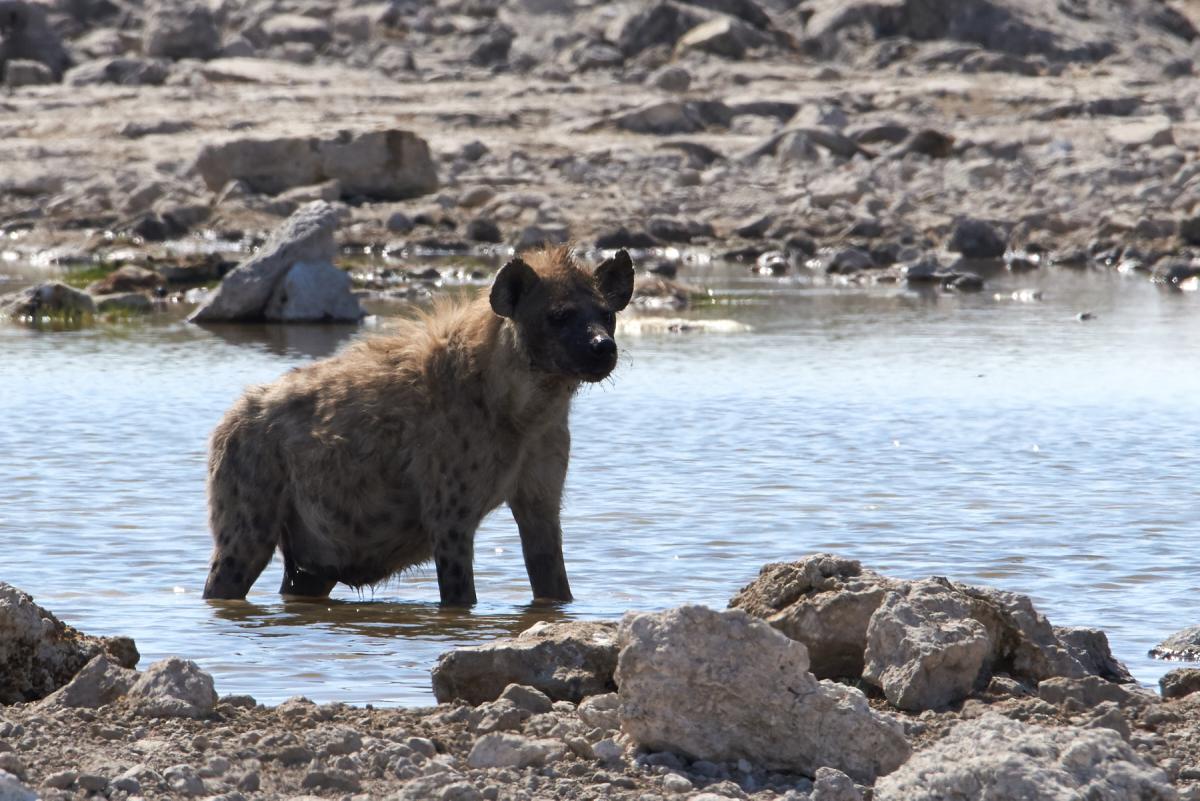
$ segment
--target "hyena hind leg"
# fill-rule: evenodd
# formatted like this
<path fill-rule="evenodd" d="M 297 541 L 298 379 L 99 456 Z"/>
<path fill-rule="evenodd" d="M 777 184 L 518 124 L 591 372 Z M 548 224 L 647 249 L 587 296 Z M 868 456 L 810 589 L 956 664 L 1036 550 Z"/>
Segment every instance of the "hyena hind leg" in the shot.
<path fill-rule="evenodd" d="M 269 563 L 278 544 L 282 525 L 277 515 L 273 518 L 260 507 L 254 508 L 236 501 L 232 503 L 213 497 L 210 519 L 214 541 L 214 546 L 203 597 L 207 599 L 243 599 Z"/>

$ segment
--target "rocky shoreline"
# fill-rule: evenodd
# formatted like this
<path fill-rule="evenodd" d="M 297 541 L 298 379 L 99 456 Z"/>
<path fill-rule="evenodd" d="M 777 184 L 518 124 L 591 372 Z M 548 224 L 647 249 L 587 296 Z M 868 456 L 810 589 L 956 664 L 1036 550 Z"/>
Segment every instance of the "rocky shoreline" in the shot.
<path fill-rule="evenodd" d="M 341 254 L 392 254 L 406 270 L 413 254 L 572 241 L 586 248 L 708 249 L 767 273 L 804 272 L 834 283 L 905 282 L 957 291 L 979 290 L 991 271 L 1110 268 L 1188 290 L 1199 283 L 1200 90 L 1194 77 L 1200 12 L 1193 2 L 1075 3 L 1051 10 L 1029 0 L 973 0 L 942 16 L 915 2 L 794 0 L 597 3 L 580 0 L 459 0 L 432 5 L 399 1 L 359 5 L 228 0 L 206 7 L 153 0 L 6 2 L 11 18 L 0 51 L 6 93 L 0 101 L 0 222 L 6 261 L 198 269 L 193 277 L 219 278 L 221 258 L 195 258 L 197 251 L 253 247 L 304 203 L 324 199 L 335 206 Z"/>
<path fill-rule="evenodd" d="M 908 582 L 873 573 L 852 560 L 819 553 L 793 563 L 770 564 L 721 611 L 693 605 L 606 622 L 539 623 L 518 636 L 446 653 L 432 672 L 439 706 L 421 709 L 379 709 L 295 698 L 268 708 L 243 695 L 218 695 L 211 677 L 192 662 L 170 657 L 138 671 L 132 641 L 82 636 L 7 584 L 0 595 L 0 653 L 7 670 L 0 681 L 0 797 L 7 799 L 133 798 L 660 799 L 777 799 L 832 801 L 968 798 L 1009 799 L 1200 799 L 1200 670 L 1183 668 L 1164 677 L 1161 696 L 1133 683 L 1098 629 L 1055 629 L 1023 596 L 936 578 Z M 1161 646 L 1180 658 L 1194 658 L 1197 631 L 1187 630 Z"/>

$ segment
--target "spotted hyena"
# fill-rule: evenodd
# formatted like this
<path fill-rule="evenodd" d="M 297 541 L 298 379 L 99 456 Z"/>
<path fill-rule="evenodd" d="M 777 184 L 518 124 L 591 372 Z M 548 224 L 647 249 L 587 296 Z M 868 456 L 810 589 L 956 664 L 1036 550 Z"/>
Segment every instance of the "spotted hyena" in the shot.
<path fill-rule="evenodd" d="M 405 324 L 396 335 L 360 340 L 338 355 L 292 371 L 271 384 L 250 387 L 225 416 L 212 435 L 208 485 L 214 549 L 205 598 L 243 598 L 279 547 L 286 570 L 280 592 L 286 596 L 325 597 L 337 582 L 363 587 L 433 558 L 443 605 L 474 604 L 473 539 L 482 517 L 507 502 L 516 521 L 534 598 L 567 601 L 571 596 L 561 549 L 560 504 L 569 455 L 568 415 L 571 398 L 583 382 L 601 381 L 616 365 L 615 316 L 630 301 L 634 275 L 630 256 L 622 250 L 589 273 L 562 248 L 542 250 L 510 261 L 499 271 L 486 298 L 443 307 Z"/>

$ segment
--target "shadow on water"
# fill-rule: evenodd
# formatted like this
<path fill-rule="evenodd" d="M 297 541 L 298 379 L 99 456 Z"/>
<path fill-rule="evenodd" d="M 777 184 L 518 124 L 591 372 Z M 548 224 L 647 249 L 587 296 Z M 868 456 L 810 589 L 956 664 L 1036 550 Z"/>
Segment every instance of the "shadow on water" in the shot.
<path fill-rule="evenodd" d="M 446 609 L 435 603 L 367 602 L 327 599 L 319 602 L 295 601 L 266 605 L 242 601 L 207 601 L 215 617 L 243 629 L 323 627 L 327 630 L 378 638 L 403 638 L 452 639 L 458 641 L 483 641 L 499 636 L 514 636 L 538 622 L 561 622 L 577 617 L 562 606 L 530 604 L 516 609 L 511 613 L 474 611 L 469 609 Z"/>
<path fill-rule="evenodd" d="M 332 355 L 361 331 L 357 324 L 266 324 L 208 323 L 200 326 L 231 345 L 258 347 L 273 355 L 287 357 L 300 355 L 317 359 Z"/>

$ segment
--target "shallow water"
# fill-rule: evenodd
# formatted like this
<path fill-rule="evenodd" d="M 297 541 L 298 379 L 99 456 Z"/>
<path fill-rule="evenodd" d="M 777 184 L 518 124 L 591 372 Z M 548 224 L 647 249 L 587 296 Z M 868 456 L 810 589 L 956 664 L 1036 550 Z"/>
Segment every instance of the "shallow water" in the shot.
<path fill-rule="evenodd" d="M 270 566 L 245 604 L 209 604 L 200 599 L 209 547 L 203 485 L 207 434 L 244 387 L 335 349 L 357 330 L 344 328 L 197 328 L 172 319 L 63 334 L 0 326 L 0 488 L 1 579 L 24 589 L 65 620 L 91 633 L 133 635 L 147 663 L 172 653 L 191 657 L 216 676 L 218 690 L 275 702 L 300 693 L 316 700 L 408 705 L 432 702 L 428 671 L 442 650 L 524 628 L 542 617 L 613 618 L 626 609 L 660 609 L 687 601 L 722 606 L 763 564 L 826 549 L 857 558 L 870 568 L 903 577 L 939 575 L 1028 593 L 1056 625 L 1101 625 L 1140 681 L 1151 683 L 1171 665 L 1150 660 L 1145 651 L 1169 633 L 1197 622 L 1200 576 L 1195 569 L 1200 461 L 1193 400 L 1200 395 L 1200 296 L 1166 293 L 1140 279 L 1105 273 L 996 277 L 982 295 L 958 296 L 815 285 L 805 279 L 747 279 L 744 267 L 696 267 L 680 276 L 720 287 L 720 302 L 699 314 L 750 323 L 753 333 L 626 336 L 616 380 L 583 391 L 575 403 L 573 457 L 564 514 L 568 568 L 578 600 L 562 611 L 532 610 L 515 527 L 504 508 L 485 521 L 476 541 L 479 606 L 469 613 L 439 611 L 433 569 L 421 569 L 362 595 L 340 586 L 329 605 L 286 604 L 277 599 L 280 565 Z M 1026 286 L 1045 290 L 1039 304 L 992 298 Z"/>

